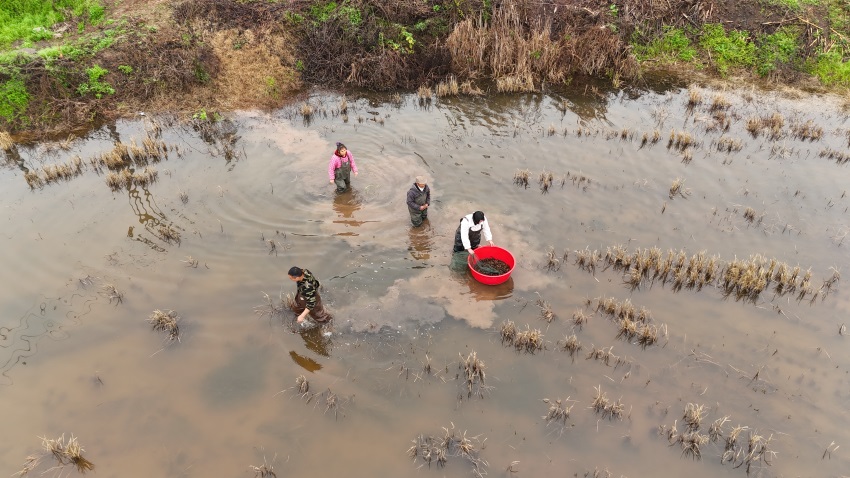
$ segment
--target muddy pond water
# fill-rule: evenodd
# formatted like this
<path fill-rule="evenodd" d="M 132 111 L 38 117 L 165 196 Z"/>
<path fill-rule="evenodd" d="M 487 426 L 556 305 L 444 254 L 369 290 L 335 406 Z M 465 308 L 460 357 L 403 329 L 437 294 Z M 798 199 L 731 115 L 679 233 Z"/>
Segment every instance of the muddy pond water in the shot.
<path fill-rule="evenodd" d="M 254 476 L 271 469 L 278 476 L 658 476 L 817 476 L 845 476 L 850 468 L 850 381 L 848 264 L 850 188 L 850 118 L 836 97 L 702 87 L 627 91 L 582 86 L 564 93 L 437 99 L 423 104 L 415 94 L 356 98 L 318 93 L 306 99 L 314 113 L 305 119 L 300 103 L 273 113 L 243 112 L 203 126 L 165 117 L 120 121 L 77 139 L 15 147 L 5 152 L 1 180 L 0 395 L 4 416 L 0 445 L 0 473 L 14 474 L 41 448 L 41 438 L 77 437 L 100 477 L 153 476 L 179 477 Z M 649 248 L 715 256 L 719 265 L 756 255 L 811 272 L 809 294 L 779 293 L 774 280 L 752 299 L 726 295 L 719 279 L 691 288 L 648 276 L 632 284 L 628 272 L 604 260 L 609 247 L 632 252 Z M 489 219 L 495 243 L 511 251 L 518 262 L 509 282 L 488 287 L 448 268 L 458 219 L 480 208 Z M 276 303 L 295 288 L 285 274 L 291 265 L 309 268 L 324 284 L 323 299 L 335 318 L 331 335 L 292 331 L 292 313 L 268 314 L 266 294 Z M 121 143 L 142 145 L 146 137 L 166 145 L 155 182 L 112 191 L 106 184 L 108 169 L 89 162 Z M 606 298 L 649 310 L 656 341 L 646 344 L 597 306 Z M 360 170 L 350 193 L 336 194 L 327 179 L 327 161 L 337 140 L 348 145 Z M 416 175 L 427 175 L 434 196 L 424 227 L 411 229 L 404 198 Z M 23 169 L 43 174 L 48 166 L 72 162 L 77 155 L 83 161 L 74 177 L 30 189 Z M 146 321 L 155 309 L 179 314 L 179 342 L 171 342 Z M 525 338 L 534 332 L 541 349 L 504 344 L 501 332 L 509 320 Z M 482 368 L 458 367 L 473 351 Z M 573 356 L 564 347 L 571 335 L 582 345 Z M 55 465 L 48 456 L 33 475 Z M 298 376 L 304 376 L 310 389 L 299 391 Z"/>

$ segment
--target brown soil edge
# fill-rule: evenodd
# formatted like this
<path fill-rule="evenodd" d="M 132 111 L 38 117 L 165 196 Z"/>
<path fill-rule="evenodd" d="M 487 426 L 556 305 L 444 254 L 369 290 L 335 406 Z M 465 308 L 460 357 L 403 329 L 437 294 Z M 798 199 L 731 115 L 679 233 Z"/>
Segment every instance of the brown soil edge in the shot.
<path fill-rule="evenodd" d="M 7 122 L 0 117 L 0 130 L 9 130 L 17 143 L 59 137 L 143 112 L 150 114 L 169 113 L 184 117 L 203 111 L 227 112 L 242 109 L 274 110 L 301 100 L 309 87 L 412 91 L 421 86 L 435 86 L 453 76 L 462 82 L 496 83 L 500 91 L 544 90 L 588 77 L 639 88 L 660 74 L 681 83 L 696 83 L 723 88 L 751 87 L 779 91 L 795 97 L 813 93 L 834 93 L 849 98 L 848 90 L 827 89 L 811 78 L 792 72 L 778 72 L 767 80 L 747 74 L 728 79 L 689 64 L 662 65 L 636 63 L 627 40 L 638 28 L 659 30 L 664 25 L 694 27 L 709 22 L 765 34 L 799 17 L 753 2 L 730 0 L 689 0 L 677 2 L 616 1 L 619 13 L 612 17 L 609 0 L 555 0 L 547 4 L 529 0 L 495 1 L 488 31 L 469 18 L 485 9 L 485 0 L 465 1 L 466 9 L 447 10 L 455 2 L 399 0 L 353 0 L 349 3 L 367 12 L 356 30 L 342 18 L 333 18 L 321 24 L 292 22 L 293 13 L 309 18 L 310 8 L 320 2 L 301 0 L 278 3 L 238 0 L 125 0 L 106 5 L 109 18 L 126 18 L 125 33 L 115 45 L 79 62 L 58 60 L 50 69 L 60 69 L 64 75 L 52 75 L 43 60 L 34 60 L 21 68 L 31 100 L 23 121 Z M 96 64 L 110 71 L 102 80 L 113 86 L 117 93 L 99 98 L 80 96 L 72 86 L 86 82 L 85 68 Z M 410 53 L 383 44 L 381 38 L 400 38 L 392 25 L 415 25 L 418 21 L 430 27 L 416 35 L 416 48 Z M 131 66 L 132 74 L 121 73 L 119 66 Z M 521 33 L 517 35 L 494 35 L 505 31 Z M 0 83 L 11 78 L 0 71 Z"/>

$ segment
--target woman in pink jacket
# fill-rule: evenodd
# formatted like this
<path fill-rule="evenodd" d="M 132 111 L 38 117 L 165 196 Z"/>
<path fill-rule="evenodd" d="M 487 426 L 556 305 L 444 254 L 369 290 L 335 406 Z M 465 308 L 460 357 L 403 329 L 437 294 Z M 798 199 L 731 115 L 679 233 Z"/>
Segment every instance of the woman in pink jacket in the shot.
<path fill-rule="evenodd" d="M 335 151 L 330 160 L 328 168 L 329 182 L 336 185 L 336 191 L 339 193 L 349 190 L 352 170 L 355 176 L 358 176 L 357 168 L 352 154 L 343 143 L 337 142 Z"/>

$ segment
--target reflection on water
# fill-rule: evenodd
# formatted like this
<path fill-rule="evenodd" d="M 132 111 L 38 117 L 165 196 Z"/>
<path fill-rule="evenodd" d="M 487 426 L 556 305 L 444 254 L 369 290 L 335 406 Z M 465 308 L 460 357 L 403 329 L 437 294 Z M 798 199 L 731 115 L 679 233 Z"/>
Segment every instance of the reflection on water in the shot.
<path fill-rule="evenodd" d="M 319 325 L 298 332 L 307 348 L 319 355 L 325 357 L 330 357 L 333 343 L 332 344 L 331 334 L 325 335 L 328 325 Z M 299 363 L 300 365 L 304 366 L 303 364 Z"/>
<path fill-rule="evenodd" d="M 301 355 L 294 351 L 290 351 L 290 356 L 295 363 L 301 367 L 309 372 L 314 372 L 320 370 L 323 366 L 317 362 L 309 357 L 305 357 Z M 311 343 L 306 337 L 305 342 L 309 348 Z M 323 354 L 324 356 L 328 356 L 327 354 Z"/>
<path fill-rule="evenodd" d="M 408 231 L 409 239 L 408 251 L 413 259 L 419 261 L 428 261 L 431 257 L 431 252 L 434 245 L 434 231 L 428 218 L 427 217 L 419 227 L 410 227 Z"/>
<path fill-rule="evenodd" d="M 359 220 L 355 219 L 355 213 L 362 208 L 363 202 L 358 191 L 352 187 L 342 193 L 333 193 L 333 209 L 338 219 L 331 221 L 335 224 L 341 224 L 350 227 L 358 227 L 366 223 L 376 221 Z M 340 233 L 336 233 L 337 235 L 352 236 L 357 236 L 358 234 L 351 231 L 345 231 Z"/>

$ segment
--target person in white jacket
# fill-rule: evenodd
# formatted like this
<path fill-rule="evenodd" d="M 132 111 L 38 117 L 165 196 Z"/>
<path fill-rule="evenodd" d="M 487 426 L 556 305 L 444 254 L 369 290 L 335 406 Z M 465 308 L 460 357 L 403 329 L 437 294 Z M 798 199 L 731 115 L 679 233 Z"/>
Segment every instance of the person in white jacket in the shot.
<path fill-rule="evenodd" d="M 467 255 L 474 255 L 474 250 L 480 246 L 482 238 L 490 245 L 493 246 L 492 235 L 487 219 L 482 211 L 475 211 L 474 213 L 467 215 L 462 218 L 456 231 L 453 249 L 452 261 L 450 266 L 452 270 L 460 271 L 465 270 L 467 262 Z M 468 254 L 462 254 L 465 250 Z"/>

